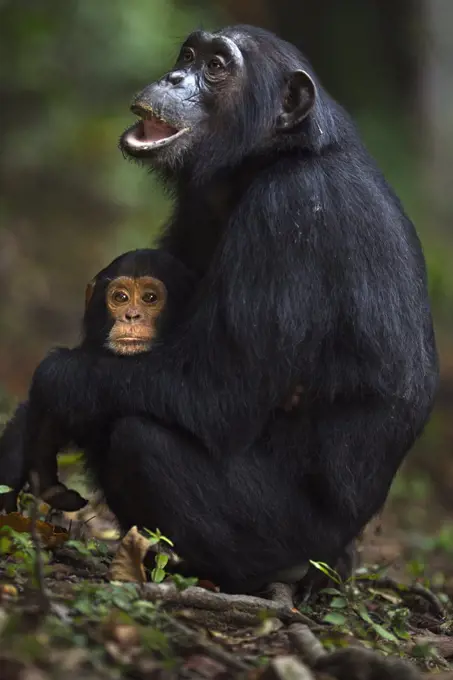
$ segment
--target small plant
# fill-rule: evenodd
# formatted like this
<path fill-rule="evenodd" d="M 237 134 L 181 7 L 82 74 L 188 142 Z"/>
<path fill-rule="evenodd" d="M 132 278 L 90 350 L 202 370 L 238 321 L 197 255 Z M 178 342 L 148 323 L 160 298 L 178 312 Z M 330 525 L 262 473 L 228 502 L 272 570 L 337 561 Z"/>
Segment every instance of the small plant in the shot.
<path fill-rule="evenodd" d="M 30 534 L 26 532 L 19 532 L 6 525 L 2 527 L 0 534 L 0 555 L 6 556 L 10 561 L 6 567 L 5 574 L 10 578 L 14 578 L 18 576 L 27 577 L 31 577 L 34 586 L 38 586 L 35 579 L 35 572 L 36 552 Z M 42 558 L 46 571 L 49 558 L 47 553 L 43 551 Z"/>
<path fill-rule="evenodd" d="M 335 570 L 326 563 L 309 560 L 310 564 L 317 569 L 323 573 L 338 585 L 343 587 L 343 581 L 337 571 Z"/>
<path fill-rule="evenodd" d="M 151 570 L 151 578 L 154 583 L 161 583 L 167 575 L 165 568 L 167 566 L 169 559 L 169 555 L 165 552 L 162 551 L 161 544 L 166 544 L 171 547 L 174 546 L 173 542 L 162 534 L 158 528 L 154 532 L 147 529 L 144 530 L 149 537 L 150 545 L 155 545 L 157 549 L 157 553 L 155 557 L 155 562 L 156 566 Z"/>
<path fill-rule="evenodd" d="M 94 557 L 106 557 L 108 554 L 108 549 L 105 544 L 94 539 L 90 539 L 85 543 L 78 540 L 70 540 L 66 542 L 65 547 L 72 548 L 78 552 L 82 556 L 87 558 Z"/>
<path fill-rule="evenodd" d="M 196 586 L 198 582 L 198 578 L 194 577 L 185 577 L 177 573 L 171 575 L 171 578 L 178 590 L 182 591 L 192 586 Z"/>
<path fill-rule="evenodd" d="M 375 585 L 380 574 L 368 571 L 360 576 L 360 588 L 354 576 L 344 581 L 339 574 L 326 563 L 310 561 L 311 565 L 320 571 L 333 581 L 336 586 L 323 589 L 320 593 L 331 597 L 322 620 L 334 626 L 339 633 L 353 634 L 366 643 L 379 648 L 384 653 L 398 653 L 400 641 L 409 639 L 407 622 L 409 615 L 409 611 L 401 605 L 401 598 L 394 594 L 390 597 Z"/>

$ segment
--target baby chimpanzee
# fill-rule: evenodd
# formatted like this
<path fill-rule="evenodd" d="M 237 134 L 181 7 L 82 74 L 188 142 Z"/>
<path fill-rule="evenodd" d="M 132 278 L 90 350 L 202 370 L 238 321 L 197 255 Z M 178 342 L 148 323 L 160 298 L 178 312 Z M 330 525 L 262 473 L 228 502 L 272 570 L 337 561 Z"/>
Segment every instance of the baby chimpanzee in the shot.
<path fill-rule="evenodd" d="M 195 276 L 180 262 L 163 250 L 143 249 L 124 253 L 97 274 L 87 287 L 86 292 L 82 347 L 94 352 L 110 352 L 126 357 L 149 351 L 164 327 L 175 324 L 182 317 L 185 306 L 194 290 Z M 26 433 L 28 420 L 35 409 L 29 408 L 27 402 L 20 405 L 7 425 L 0 439 L 0 456 L 2 475 L 0 483 L 10 486 L 14 491 L 0 496 L 0 509 L 11 511 L 16 508 L 17 494 L 25 483 L 31 471 L 36 472 L 39 489 L 34 489 L 48 504 L 57 509 L 71 511 L 81 509 L 87 502 L 78 493 L 59 482 L 57 471 L 57 453 L 69 443 L 71 439 L 58 422 L 46 415 L 40 415 L 38 440 L 26 445 Z"/>

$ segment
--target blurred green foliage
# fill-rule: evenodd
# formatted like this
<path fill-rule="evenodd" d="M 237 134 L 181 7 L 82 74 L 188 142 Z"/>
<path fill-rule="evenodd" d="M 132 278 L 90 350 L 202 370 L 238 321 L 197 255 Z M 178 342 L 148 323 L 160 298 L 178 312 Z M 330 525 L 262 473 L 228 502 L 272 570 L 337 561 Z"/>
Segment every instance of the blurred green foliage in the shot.
<path fill-rule="evenodd" d="M 149 240 L 150 227 L 162 221 L 167 206 L 160 190 L 136 168 L 123 162 L 115 143 L 121 132 L 132 120 L 126 104 L 135 92 L 162 72 L 175 55 L 181 38 L 194 26 L 194 15 L 169 0 L 135 0 L 131 4 L 118 0 L 71 0 L 57 4 L 52 0 L 42 0 L 38 3 L 16 0 L 4 1 L 0 5 L 0 85 L 8 134 L 2 133 L 2 166 L 10 171 L 18 169 L 67 172 L 84 182 L 90 177 L 90 191 L 125 208 L 132 207 L 133 222 L 127 221 L 127 230 L 119 230 L 117 245 L 111 247 L 112 252 L 142 243 L 145 228 Z M 2 227 L 9 216 L 3 214 Z M 142 206 L 145 212 L 136 212 Z"/>

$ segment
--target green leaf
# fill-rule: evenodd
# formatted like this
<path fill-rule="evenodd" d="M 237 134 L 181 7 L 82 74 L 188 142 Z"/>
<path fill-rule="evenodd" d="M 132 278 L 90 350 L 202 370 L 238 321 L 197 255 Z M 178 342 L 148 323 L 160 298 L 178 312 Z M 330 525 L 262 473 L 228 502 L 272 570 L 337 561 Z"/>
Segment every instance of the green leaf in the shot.
<path fill-rule="evenodd" d="M 405 640 L 409 640 L 410 639 L 410 635 L 409 634 L 406 630 L 397 628 L 394 628 L 394 631 L 396 635 L 399 639 Z"/>
<path fill-rule="evenodd" d="M 7 555 L 11 550 L 11 540 L 7 536 L 3 536 L 1 537 L 0 538 L 0 555 Z"/>
<path fill-rule="evenodd" d="M 79 599 L 79 600 L 75 602 L 74 607 L 79 613 L 89 616 L 93 613 L 93 607 L 92 602 L 87 599 Z"/>
<path fill-rule="evenodd" d="M 327 614 L 323 617 L 323 621 L 327 623 L 330 623 L 337 626 L 342 626 L 346 624 L 346 617 L 342 614 L 338 612 L 332 612 Z"/>
<path fill-rule="evenodd" d="M 89 547 L 80 541 L 74 540 L 70 540 L 66 542 L 66 547 L 71 548 L 72 548 L 77 551 L 80 555 L 86 557 L 90 557 L 91 553 Z"/>
<path fill-rule="evenodd" d="M 10 487 L 5 485 L 0 485 L 0 495 L 3 494 L 9 493 L 10 492 L 14 490 Z"/>
<path fill-rule="evenodd" d="M 323 562 L 317 562 L 309 559 L 310 564 L 323 573 L 336 583 L 341 586 L 341 579 L 338 573 L 327 564 Z"/>
<path fill-rule="evenodd" d="M 435 647 L 431 644 L 427 643 L 428 644 L 419 644 L 414 646 L 411 650 L 411 655 L 417 658 L 427 659 L 436 655 Z"/>
<path fill-rule="evenodd" d="M 372 625 L 373 625 L 373 622 L 368 612 L 363 604 L 361 604 L 358 608 L 357 606 L 357 611 L 359 615 L 363 620 Z"/>
<path fill-rule="evenodd" d="M 343 597 L 334 597 L 330 603 L 330 607 L 336 609 L 341 609 L 346 608 L 348 604 L 346 599 Z"/>
<path fill-rule="evenodd" d="M 158 553 L 156 556 L 155 561 L 158 568 L 163 569 L 164 569 L 168 562 L 169 558 L 168 554 L 162 553 Z"/>
<path fill-rule="evenodd" d="M 376 633 L 381 637 L 386 640 L 391 641 L 397 643 L 398 641 L 395 635 L 391 632 L 387 630 L 381 625 L 373 621 L 370 616 L 368 612 L 362 603 L 357 609 L 359 616 L 365 621 L 370 624 Z"/>
<path fill-rule="evenodd" d="M 118 593 L 112 599 L 112 603 L 117 607 L 122 610 L 122 611 L 127 612 L 130 610 L 131 606 L 131 602 L 126 593 L 122 594 Z"/>
<path fill-rule="evenodd" d="M 153 569 L 151 573 L 152 581 L 156 583 L 161 583 L 164 579 L 166 575 L 165 571 L 162 569 L 158 567 L 157 567 Z"/>
<path fill-rule="evenodd" d="M 339 589 L 332 587 L 326 587 L 328 588 L 321 589 L 319 592 L 320 594 L 335 595 L 342 595 L 341 591 Z"/>
<path fill-rule="evenodd" d="M 198 578 L 194 577 L 185 577 L 176 573 L 171 575 L 171 577 L 177 588 L 181 591 L 192 586 L 196 586 L 198 582 Z"/>
<path fill-rule="evenodd" d="M 390 631 L 386 630 L 382 625 L 372 622 L 372 626 L 376 633 L 381 637 L 386 640 L 397 643 L 398 641 L 397 637 Z"/>
<path fill-rule="evenodd" d="M 160 540 L 165 542 L 172 547 L 174 546 L 174 544 L 170 539 L 165 536 L 161 535 L 160 538 Z"/>

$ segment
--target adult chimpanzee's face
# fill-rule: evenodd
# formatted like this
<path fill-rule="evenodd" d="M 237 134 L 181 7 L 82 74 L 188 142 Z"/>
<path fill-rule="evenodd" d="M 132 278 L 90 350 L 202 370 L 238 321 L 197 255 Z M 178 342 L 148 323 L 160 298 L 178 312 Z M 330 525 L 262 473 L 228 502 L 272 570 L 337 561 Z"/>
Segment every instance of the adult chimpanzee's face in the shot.
<path fill-rule="evenodd" d="M 227 95 L 233 88 L 233 82 L 243 82 L 244 61 L 240 50 L 232 39 L 226 36 L 201 32 L 197 32 L 190 35 L 182 46 L 179 56 L 173 69 L 157 81 L 148 86 L 136 96 L 131 107 L 132 111 L 139 116 L 140 120 L 128 129 L 121 138 L 121 146 L 126 153 L 138 158 L 148 158 L 158 166 L 174 165 L 177 159 L 181 161 L 184 152 L 192 148 L 207 130 L 209 116 L 222 94 Z"/>
<path fill-rule="evenodd" d="M 316 84 L 307 70 L 307 63 L 297 50 L 265 32 L 241 26 L 223 29 L 217 33 L 196 32 L 190 35 L 183 45 L 174 68 L 158 81 L 146 87 L 135 99 L 131 108 L 141 119 L 122 134 L 121 145 L 123 151 L 136 158 L 147 160 L 166 177 L 172 177 L 184 170 L 189 170 L 191 179 L 196 182 L 211 178 L 217 170 L 235 167 L 248 156 L 283 147 L 295 147 L 312 139 L 310 135 L 301 141 L 297 136 L 304 131 L 304 122 L 314 108 L 316 101 Z"/>

